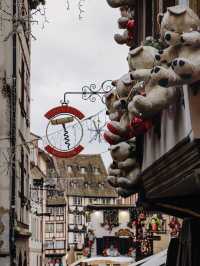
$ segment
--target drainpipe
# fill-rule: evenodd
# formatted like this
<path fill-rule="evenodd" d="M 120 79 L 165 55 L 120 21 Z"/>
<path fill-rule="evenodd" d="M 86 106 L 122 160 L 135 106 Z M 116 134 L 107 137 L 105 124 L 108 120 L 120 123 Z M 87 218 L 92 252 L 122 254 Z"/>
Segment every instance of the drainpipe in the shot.
<path fill-rule="evenodd" d="M 14 231 L 15 225 L 15 195 L 16 197 L 15 189 L 16 183 L 15 185 L 16 175 L 16 161 L 15 163 L 16 157 L 15 149 L 16 143 L 16 33 L 14 33 L 12 37 L 13 46 L 12 47 L 12 57 L 13 63 L 12 76 L 13 84 L 11 89 L 10 98 L 10 128 L 11 150 L 11 154 L 12 158 L 11 163 L 11 184 L 10 215 L 10 232 L 9 236 L 10 248 L 10 265 L 12 266 L 16 266 L 16 248 L 15 229 Z M 13 18 L 15 17 L 16 13 L 16 0 L 13 0 Z M 14 19 L 13 22 L 14 24 Z"/>

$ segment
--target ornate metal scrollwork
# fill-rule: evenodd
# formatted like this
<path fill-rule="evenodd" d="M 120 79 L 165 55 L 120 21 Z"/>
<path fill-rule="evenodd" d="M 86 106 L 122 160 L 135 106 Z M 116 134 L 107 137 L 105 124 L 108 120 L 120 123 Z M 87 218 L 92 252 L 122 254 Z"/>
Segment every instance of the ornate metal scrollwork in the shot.
<path fill-rule="evenodd" d="M 97 85 L 94 83 L 89 84 L 91 85 L 85 85 L 83 86 L 81 91 L 68 91 L 64 93 L 64 98 L 61 102 L 61 104 L 66 105 L 69 103 L 66 96 L 71 94 L 73 95 L 77 94 L 78 95 L 82 95 L 82 99 L 85 100 L 90 100 L 90 102 L 95 102 L 97 99 L 98 97 L 101 101 L 101 102 L 105 104 L 105 95 L 113 89 L 112 80 L 105 80 L 98 89 Z"/>

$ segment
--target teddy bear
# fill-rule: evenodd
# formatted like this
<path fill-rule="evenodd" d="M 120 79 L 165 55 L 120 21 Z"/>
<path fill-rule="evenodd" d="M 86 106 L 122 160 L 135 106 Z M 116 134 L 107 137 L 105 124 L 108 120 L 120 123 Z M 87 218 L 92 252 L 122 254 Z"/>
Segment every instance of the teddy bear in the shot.
<path fill-rule="evenodd" d="M 128 103 L 134 95 L 139 94 L 141 94 L 144 89 L 144 84 L 145 83 L 141 82 L 133 86 L 132 87 L 127 97 L 123 99 L 117 100 L 115 104 L 114 102 L 115 107 L 121 109 L 123 108 L 124 112 L 121 116 L 120 120 L 118 121 L 112 121 L 112 120 L 107 123 L 107 129 L 109 129 L 104 132 L 104 139 L 111 145 L 119 143 L 119 142 L 127 140 L 135 136 L 146 133 L 151 126 L 153 125 L 149 123 L 150 122 L 135 117 L 130 120 L 130 117 L 128 111 Z"/>
<path fill-rule="evenodd" d="M 198 31 L 198 30 L 200 26 L 200 22 L 199 18 L 195 13 L 193 10 L 188 7 L 183 6 L 179 5 L 175 5 L 177 6 L 168 7 L 166 13 L 164 14 L 158 14 L 158 22 L 160 25 L 160 33 L 161 39 L 169 45 L 175 46 L 181 43 L 181 39 L 183 43 L 184 41 L 184 37 L 182 39 L 182 35 L 184 36 L 184 34 L 189 33 L 189 34 L 193 32 L 194 31 Z"/>
<path fill-rule="evenodd" d="M 140 168 L 138 163 L 137 162 L 135 154 L 136 150 L 135 139 L 131 139 L 130 141 L 126 142 L 122 142 L 116 145 L 112 145 L 110 148 L 111 154 L 113 161 L 113 162 L 110 166 L 108 172 L 108 182 L 114 187 L 118 188 L 119 195 L 120 194 L 124 194 L 122 195 L 127 196 L 133 193 L 133 191 L 138 191 L 140 182 L 139 179 Z"/>
<path fill-rule="evenodd" d="M 151 74 L 151 70 L 154 65 L 155 60 L 155 56 L 158 51 L 157 49 L 151 46 L 140 46 L 139 48 L 133 49 L 129 52 L 128 61 L 130 66 L 131 72 L 130 72 L 123 76 L 118 80 L 112 82 L 116 87 L 116 89 L 107 97 L 106 104 L 111 122 L 109 122 L 107 126 L 109 128 L 104 133 L 104 138 L 108 143 L 112 145 L 129 139 L 135 136 L 146 133 L 152 126 L 152 122 L 147 119 L 139 118 L 134 117 L 139 114 L 137 113 L 130 112 L 129 114 L 128 105 L 134 95 L 141 94 L 142 96 L 145 92 L 145 85 L 148 81 Z M 120 94 L 122 96 L 117 99 L 116 94 Z M 118 117 L 118 119 L 113 119 L 113 117 Z M 116 122 L 112 121 L 115 120 Z"/>
<path fill-rule="evenodd" d="M 200 33 L 197 31 L 200 25 L 200 21 L 197 15 L 189 8 L 184 8 L 180 6 L 173 7 L 169 7 L 167 11 L 163 16 L 161 23 L 161 36 L 163 40 L 170 45 L 168 48 L 159 51 L 155 57 L 157 61 L 160 66 L 164 66 L 166 70 L 162 68 L 157 68 L 153 75 L 153 79 L 158 81 L 159 85 L 164 84 L 163 86 L 167 87 L 172 86 L 179 86 L 185 84 L 193 84 L 199 81 L 200 67 L 199 53 L 200 51 Z"/>
<path fill-rule="evenodd" d="M 124 75 L 118 79 L 112 81 L 112 84 L 114 87 L 110 92 L 105 95 L 105 104 L 107 108 L 107 116 L 108 114 L 110 120 L 113 121 L 119 121 L 125 110 L 126 104 L 126 100 L 134 84 L 134 83 L 133 79 L 132 81 L 129 74 L 126 74 Z"/>
<path fill-rule="evenodd" d="M 131 70 L 130 75 L 131 79 L 136 80 L 143 80 L 145 83 L 145 95 L 135 95 L 129 103 L 128 105 L 129 117 L 133 120 L 135 117 L 146 118 L 146 119 L 151 117 L 165 108 L 176 100 L 178 96 L 178 91 L 171 88 L 164 89 L 155 82 L 151 81 L 152 71 L 155 67 L 156 63 L 155 57 L 159 50 L 151 46 L 141 46 L 135 49 L 134 49 L 129 52 L 128 61 L 130 69 Z M 149 122 L 149 129 L 151 126 Z"/>
<path fill-rule="evenodd" d="M 108 130 L 104 132 L 104 139 L 110 144 L 116 144 L 123 140 L 124 140 L 128 139 L 127 134 L 127 127 L 129 123 L 129 117 L 127 111 L 127 101 L 132 91 L 135 82 L 134 81 L 130 79 L 130 77 L 129 73 L 122 76 L 122 77 L 117 80 L 112 80 L 112 84 L 115 88 L 105 96 L 105 102 L 107 109 L 107 115 L 109 115 L 109 119 L 111 120 L 108 124 Z M 115 127 L 114 131 L 111 129 Z"/>
<path fill-rule="evenodd" d="M 146 96 L 141 95 L 137 95 L 133 97 L 132 101 L 128 104 L 128 109 L 131 117 L 135 118 L 134 117 L 136 116 L 144 118 L 148 118 L 152 117 L 178 100 L 180 96 L 180 90 L 179 88 L 169 87 L 165 87 L 161 86 L 152 80 L 151 79 L 145 87 L 146 95 Z M 154 67 L 154 71 L 157 71 L 158 67 Z"/>
<path fill-rule="evenodd" d="M 107 2 L 109 5 L 110 6 L 114 8 L 116 8 L 124 6 L 133 6 L 135 5 L 135 1 L 133 0 L 107 0 Z"/>
<path fill-rule="evenodd" d="M 129 52 L 127 59 L 129 67 L 129 71 L 131 72 L 131 79 L 138 81 L 148 81 L 149 78 L 151 73 L 150 73 L 152 68 L 153 68 L 156 63 L 155 57 L 159 50 L 151 46 L 144 46 L 142 45 L 134 49 L 131 49 Z"/>
<path fill-rule="evenodd" d="M 200 47 L 200 34 L 198 30 L 200 26 L 200 21 L 198 16 L 189 7 L 177 6 L 168 7 L 166 14 L 158 14 L 158 22 L 160 26 L 160 31 L 161 41 L 169 46 L 165 50 L 161 49 L 155 57 L 158 62 L 162 65 L 162 63 L 167 63 L 169 66 L 174 59 L 179 57 L 181 52 L 182 54 L 189 53 L 193 53 L 193 47 Z"/>
<path fill-rule="evenodd" d="M 128 108 L 130 115 L 145 118 L 150 117 L 166 108 L 178 100 L 180 96 L 180 88 L 185 84 L 194 84 L 200 80 L 200 61 L 199 56 L 200 50 L 199 41 L 200 35 L 197 30 L 199 26 L 199 19 L 195 13 L 189 8 L 180 6 L 168 7 L 167 12 L 162 17 L 160 25 L 161 31 L 161 37 L 163 41 L 169 45 L 166 49 L 160 50 L 158 52 L 155 56 L 156 62 L 150 73 L 149 81 L 146 84 L 145 88 L 146 96 L 136 95 L 129 104 Z"/>

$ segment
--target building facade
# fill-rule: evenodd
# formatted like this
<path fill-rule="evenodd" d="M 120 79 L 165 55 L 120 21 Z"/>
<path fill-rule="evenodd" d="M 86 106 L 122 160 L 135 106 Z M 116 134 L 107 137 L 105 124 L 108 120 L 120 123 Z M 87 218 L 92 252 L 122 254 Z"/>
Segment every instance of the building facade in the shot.
<path fill-rule="evenodd" d="M 43 221 L 44 221 L 43 228 L 43 254 L 44 260 L 43 265 L 48 266 L 60 265 L 64 266 L 65 264 L 67 233 L 67 227 L 66 220 L 67 212 L 65 195 L 63 190 L 58 187 L 58 182 L 59 176 L 55 166 L 55 162 L 53 158 L 48 156 L 49 160 L 47 166 L 47 179 L 43 187 L 45 193 L 46 201 L 45 203 Z"/>
<path fill-rule="evenodd" d="M 20 6 L 17 1 L 2 1 L 1 6 L 1 15 L 2 21 L 0 46 L 1 54 L 1 105 L 0 109 L 1 115 L 0 139 L 2 140 L 0 144 L 2 164 L 1 169 L 2 175 L 0 189 L 0 203 L 2 210 L 2 222 L 0 254 L 0 265 L 13 265 L 17 262 L 20 265 L 27 265 L 28 261 L 28 239 L 30 235 L 29 226 L 29 218 L 28 214 L 30 206 L 29 195 L 29 174 L 30 170 L 29 163 L 29 147 L 25 143 L 29 140 L 30 124 L 29 114 L 30 96 L 30 34 L 25 34 L 30 28 L 30 22 L 28 16 L 30 10 L 28 1 L 23 1 Z M 6 166 L 7 169 L 2 169 Z"/>
<path fill-rule="evenodd" d="M 30 234 L 29 222 L 30 200 L 29 188 L 30 166 L 30 149 L 28 143 L 30 140 L 30 67 L 31 33 L 30 11 L 43 1 L 27 0 L 20 1 L 16 0 L 8 0 L 6 1 L 1 1 L 0 12 L 1 25 L 0 30 L 0 52 L 1 56 L 0 65 L 0 83 L 1 89 L 0 102 L 1 121 L 0 134 L 0 158 L 2 163 L 0 167 L 1 176 L 0 193 L 1 224 L 0 237 L 0 265 L 11 265 L 25 266 L 29 264 L 28 246 Z"/>
<path fill-rule="evenodd" d="M 31 151 L 30 156 L 31 167 L 30 184 L 30 198 L 31 206 L 29 219 L 29 224 L 31 233 L 31 237 L 29 239 L 29 265 L 42 266 L 44 265 L 44 254 L 43 250 L 44 234 L 45 219 L 46 211 L 45 213 L 46 207 L 46 192 L 44 186 L 45 181 L 46 183 L 47 175 L 47 166 L 49 161 L 49 157 L 44 151 L 39 148 L 38 143 L 40 137 L 34 134 L 31 134 L 31 138 L 32 140 L 30 148 Z"/>
<path fill-rule="evenodd" d="M 50 266 L 59 265 L 65 265 L 67 238 L 66 214 L 66 201 L 64 196 L 64 192 L 59 191 L 52 187 L 49 187 L 47 191 L 47 195 L 46 212 L 49 214 L 45 218 L 45 226 L 44 228 L 45 234 L 44 250 L 45 256 L 45 265 L 52 265 Z"/>
<path fill-rule="evenodd" d="M 109 204 L 116 204 L 117 198 L 117 194 L 109 185 L 106 180 L 107 173 L 101 157 L 100 155 L 79 155 L 74 158 L 68 159 L 63 159 L 55 158 L 55 164 L 59 174 L 59 185 L 61 189 L 65 191 L 65 195 L 67 207 L 67 212 L 66 221 L 67 225 L 66 246 L 68 259 L 72 256 L 71 253 L 72 248 L 74 259 L 80 258 L 83 254 L 86 242 L 87 230 L 88 223 L 90 220 L 89 214 L 86 207 L 90 204 L 98 204 L 102 205 Z"/>

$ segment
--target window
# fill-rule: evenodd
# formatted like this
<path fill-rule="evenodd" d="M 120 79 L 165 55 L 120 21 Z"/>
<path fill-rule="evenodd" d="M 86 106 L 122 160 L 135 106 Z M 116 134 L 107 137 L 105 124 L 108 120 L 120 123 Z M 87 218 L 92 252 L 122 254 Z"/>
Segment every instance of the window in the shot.
<path fill-rule="evenodd" d="M 64 207 L 60 207 L 59 209 L 59 213 L 60 215 L 64 215 Z"/>
<path fill-rule="evenodd" d="M 53 233 L 54 231 L 54 224 L 52 223 L 48 223 L 50 224 L 46 224 L 46 233 Z"/>
<path fill-rule="evenodd" d="M 77 243 L 78 241 L 78 234 L 76 233 L 74 233 L 74 243 Z"/>
<path fill-rule="evenodd" d="M 78 215 L 74 215 L 74 224 L 78 225 L 82 225 L 82 215 L 80 214 Z"/>
<path fill-rule="evenodd" d="M 102 204 L 106 204 L 106 199 L 104 198 L 102 198 Z"/>
<path fill-rule="evenodd" d="M 78 221 L 78 224 L 81 225 L 82 223 L 82 215 L 78 215 L 78 219 L 77 217 Z"/>
<path fill-rule="evenodd" d="M 64 232 L 64 224 L 62 223 L 57 223 L 56 226 L 56 232 L 59 233 Z"/>
<path fill-rule="evenodd" d="M 104 216 L 104 223 L 107 224 L 117 225 L 118 223 L 118 210 L 114 209 L 109 209 L 111 210 L 104 210 L 103 214 Z"/>
<path fill-rule="evenodd" d="M 87 223 L 91 222 L 91 216 L 90 212 L 86 212 L 85 214 L 86 222 Z"/>
<path fill-rule="evenodd" d="M 55 214 L 58 215 L 60 214 L 60 209 L 61 208 L 57 207 L 55 209 Z"/>
<path fill-rule="evenodd" d="M 67 171 L 68 173 L 72 173 L 72 166 L 67 166 Z"/>
<path fill-rule="evenodd" d="M 49 207 L 46 208 L 47 213 L 51 214 L 52 216 L 53 214 L 53 208 Z"/>
<path fill-rule="evenodd" d="M 81 167 L 81 174 L 85 174 L 86 172 L 86 171 L 85 167 Z"/>
<path fill-rule="evenodd" d="M 82 203 L 82 198 L 80 197 L 73 197 L 73 205 L 81 205 Z"/>
<path fill-rule="evenodd" d="M 79 233 L 74 233 L 74 243 L 81 243 L 82 241 L 82 235 Z"/>
<path fill-rule="evenodd" d="M 100 173 L 100 172 L 99 168 L 94 167 L 96 168 L 94 168 L 94 173 L 95 175 L 99 175 Z"/>
<path fill-rule="evenodd" d="M 53 249 L 54 248 L 54 244 L 53 241 L 47 241 L 45 242 L 46 246 L 46 249 Z"/>
<path fill-rule="evenodd" d="M 76 188 L 77 186 L 77 182 L 72 181 L 71 180 L 70 185 L 72 188 Z"/>
<path fill-rule="evenodd" d="M 103 189 L 104 187 L 104 183 L 98 183 L 99 188 Z"/>
<path fill-rule="evenodd" d="M 110 204 L 111 201 L 110 198 L 107 198 L 106 200 L 106 204 Z"/>
<path fill-rule="evenodd" d="M 55 244 L 55 248 L 58 249 L 64 249 L 65 247 L 65 241 L 56 241 Z"/>
<path fill-rule="evenodd" d="M 24 196 L 24 176 L 25 172 L 24 165 L 24 151 L 22 146 L 21 149 L 21 160 L 20 164 L 21 176 L 21 196 Z"/>

